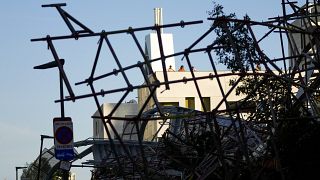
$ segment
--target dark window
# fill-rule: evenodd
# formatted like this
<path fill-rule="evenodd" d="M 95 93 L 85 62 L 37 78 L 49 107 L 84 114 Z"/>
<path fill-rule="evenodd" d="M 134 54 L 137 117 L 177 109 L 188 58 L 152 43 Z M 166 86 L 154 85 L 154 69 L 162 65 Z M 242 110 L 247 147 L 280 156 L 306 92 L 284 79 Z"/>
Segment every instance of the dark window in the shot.
<path fill-rule="evenodd" d="M 195 98 L 193 97 L 186 97 L 185 100 L 185 104 L 186 108 L 193 109 L 194 111 L 195 107 Z"/>
<path fill-rule="evenodd" d="M 205 108 L 202 107 L 202 111 L 204 111 L 204 109 L 207 111 L 211 111 L 210 97 L 204 97 L 202 98 Z"/>

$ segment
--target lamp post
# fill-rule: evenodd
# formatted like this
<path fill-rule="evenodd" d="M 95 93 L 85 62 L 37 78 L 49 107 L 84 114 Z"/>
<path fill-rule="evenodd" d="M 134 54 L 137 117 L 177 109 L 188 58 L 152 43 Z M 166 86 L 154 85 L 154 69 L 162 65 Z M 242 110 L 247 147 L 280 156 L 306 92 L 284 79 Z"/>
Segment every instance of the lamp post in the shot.
<path fill-rule="evenodd" d="M 74 95 L 68 81 L 67 80 L 63 70 L 63 66 L 65 62 L 65 60 L 63 59 L 59 59 L 56 54 L 54 48 L 51 42 L 48 41 L 48 45 L 52 48 L 51 49 L 55 56 L 56 55 L 55 60 L 41 65 L 35 66 L 34 69 L 39 69 L 43 70 L 44 69 L 48 69 L 58 67 L 59 69 L 60 90 L 60 99 L 62 100 L 64 96 L 63 89 L 63 80 L 67 81 L 66 82 L 66 85 L 69 91 L 71 97 L 75 96 Z M 41 135 L 41 144 L 39 160 L 39 165 L 38 169 L 37 180 L 39 180 L 40 176 L 41 155 L 42 153 L 43 138 L 55 138 L 53 137 L 45 136 Z M 61 101 L 60 105 L 61 115 L 62 118 L 65 117 L 64 106 L 64 101 Z M 69 176 L 67 176 L 67 172 L 64 171 L 63 174 L 63 179 L 65 179 Z M 65 80 L 64 78 L 65 76 Z"/>
<path fill-rule="evenodd" d="M 41 163 L 42 156 L 43 142 L 44 139 L 53 139 L 54 137 L 46 135 L 41 135 L 41 139 L 40 152 L 38 160 L 39 161 L 38 165 L 37 180 L 40 180 Z"/>
<path fill-rule="evenodd" d="M 34 67 L 34 69 L 40 69 L 40 70 L 53 68 L 55 67 L 59 67 L 59 71 L 60 89 L 60 99 L 62 100 L 64 96 L 63 89 L 63 75 L 64 71 L 63 70 L 63 66 L 65 62 L 65 60 L 63 59 L 58 59 L 54 61 L 53 61 L 40 65 Z M 61 101 L 60 106 L 61 113 L 61 117 L 64 117 L 64 101 Z M 73 97 L 74 95 L 72 91 L 70 90 L 71 91 L 70 96 Z M 68 88 L 71 89 L 71 88 L 72 87 Z"/>
<path fill-rule="evenodd" d="M 18 170 L 20 169 L 24 169 L 28 167 L 15 167 L 16 171 L 16 180 L 18 180 Z"/>

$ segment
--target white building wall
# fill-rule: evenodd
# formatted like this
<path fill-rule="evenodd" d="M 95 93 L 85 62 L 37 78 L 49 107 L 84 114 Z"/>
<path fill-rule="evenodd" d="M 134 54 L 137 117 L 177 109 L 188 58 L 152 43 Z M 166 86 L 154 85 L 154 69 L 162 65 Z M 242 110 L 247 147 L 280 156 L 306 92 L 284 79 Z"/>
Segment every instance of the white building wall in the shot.
<path fill-rule="evenodd" d="M 289 56 L 300 55 L 307 44 L 311 41 L 310 37 L 306 34 L 298 33 L 294 32 L 296 33 L 289 33 L 288 50 L 288 52 Z M 317 28 L 315 23 L 318 19 L 315 17 L 311 17 L 312 20 L 313 18 L 313 22 L 309 23 L 311 22 L 307 19 L 309 18 L 304 18 L 298 19 L 292 22 L 293 27 L 295 26 L 301 28 L 305 30 L 307 29 L 311 32 Z M 305 64 L 311 61 L 311 57 L 306 59 L 307 62 L 303 61 L 299 64 L 300 69 L 304 69 Z M 294 68 L 295 62 L 298 58 L 294 58 L 289 60 L 289 64 L 290 68 Z M 309 4 L 308 12 L 311 13 L 315 13 L 315 6 L 311 6 L 314 4 L 312 3 Z M 316 6 L 318 11 L 320 10 L 320 6 Z M 305 53 L 313 53 L 312 49 L 310 51 Z M 301 7 L 306 9 L 307 5 L 303 5 L 305 6 Z M 320 25 L 320 22 L 318 22 L 318 25 Z M 292 43 L 295 42 L 295 44 Z M 313 49 L 316 50 L 316 48 Z M 291 41 L 291 46 L 290 44 Z"/>
<path fill-rule="evenodd" d="M 195 101 L 195 109 L 201 111 L 203 110 L 201 103 L 194 81 L 189 81 L 185 83 L 182 82 L 169 85 L 171 89 L 167 90 L 164 85 L 160 86 L 156 91 L 156 97 L 160 103 L 168 102 L 172 103 L 174 102 L 178 102 L 180 107 L 186 107 L 186 97 L 194 97 Z M 210 106 L 211 110 L 216 107 L 223 97 L 216 78 L 211 79 L 207 78 L 205 79 L 197 81 L 202 97 L 210 97 Z M 145 140 L 151 140 L 153 136 L 160 127 L 163 121 L 152 121 L 149 122 L 144 135 Z M 231 79 L 237 80 L 240 77 L 236 75 L 230 75 L 232 76 L 219 77 L 225 95 L 229 91 L 232 86 L 229 85 Z M 168 77 L 169 81 L 177 80 L 181 80 L 185 78 L 192 78 L 191 72 L 168 72 Z M 150 92 L 147 88 L 138 90 L 139 98 L 139 106 L 144 103 Z M 237 101 L 243 98 L 243 96 L 237 96 L 233 90 L 232 93 L 228 96 L 227 101 Z M 209 74 L 214 74 L 214 72 L 205 72 L 195 71 L 195 77 L 200 77 L 209 76 Z M 156 76 L 160 82 L 164 82 L 163 72 L 155 72 Z M 168 126 L 165 125 L 159 132 L 157 137 L 161 137 L 164 132 Z M 219 71 L 219 74 L 230 74 L 232 71 Z M 154 108 L 154 102 L 150 102 L 147 109 Z M 222 110 L 226 108 L 225 103 L 223 103 L 218 110 Z"/>
<path fill-rule="evenodd" d="M 315 67 L 314 63 L 314 55 L 310 55 L 316 53 L 317 49 L 316 45 L 313 46 L 313 49 L 307 49 L 305 50 L 306 47 L 311 48 L 307 46 L 311 41 L 313 36 L 309 36 L 308 34 L 298 33 L 294 32 L 296 33 L 289 33 L 288 46 L 288 52 L 289 56 L 294 56 L 303 54 L 307 55 L 303 58 L 293 58 L 289 59 L 289 65 L 290 69 L 294 69 L 292 68 L 297 65 L 298 60 L 302 60 L 299 63 L 299 70 L 308 70 L 302 72 L 298 74 L 296 74 L 296 79 L 300 76 L 304 78 L 300 78 L 305 82 L 303 83 L 308 83 L 309 80 L 316 71 L 312 69 Z M 313 31 L 317 29 L 317 25 L 314 23 L 317 22 L 319 26 L 320 25 L 319 20 L 316 19 L 320 17 L 311 17 L 312 21 L 312 22 L 307 19 L 309 18 L 304 18 L 298 19 L 292 22 L 293 27 L 295 26 L 308 31 L 312 33 Z M 299 98 L 304 92 L 305 91 L 303 87 L 297 88 L 293 87 L 293 91 L 295 92 L 297 91 L 296 97 Z M 312 13 L 315 13 L 315 6 L 313 6 L 313 3 L 309 3 L 308 8 L 309 15 L 312 15 Z M 318 11 L 320 10 L 320 6 L 316 6 Z M 305 4 L 302 8 L 306 9 L 307 7 Z"/>
<path fill-rule="evenodd" d="M 134 116 L 138 114 L 138 105 L 135 103 L 122 103 L 118 108 L 113 115 L 113 117 L 123 117 Z M 93 138 L 108 139 L 108 136 L 103 124 L 99 118 L 94 118 L 93 121 Z M 116 104 L 117 103 L 105 103 L 102 105 L 103 115 L 105 116 L 109 115 L 111 111 L 112 111 Z M 125 121 L 121 120 L 112 120 L 112 123 L 118 133 L 122 133 Z M 109 124 L 107 124 L 107 126 L 112 138 L 116 138 L 115 134 L 114 133 Z M 99 115 L 98 111 L 94 113 L 94 116 L 99 116 Z"/>
<path fill-rule="evenodd" d="M 159 44 L 158 40 L 157 33 L 151 33 L 145 37 L 146 48 L 146 52 L 145 52 L 151 60 L 154 59 L 161 57 L 160 55 Z M 173 35 L 168 33 L 162 33 L 161 36 L 164 54 L 165 55 L 169 55 L 174 54 Z M 162 64 L 161 60 L 153 62 L 152 61 L 151 65 L 154 72 L 157 71 L 163 71 Z M 168 69 L 170 65 L 171 65 L 174 70 L 176 69 L 175 64 L 175 58 L 173 57 L 171 57 L 166 59 L 166 69 Z"/>
<path fill-rule="evenodd" d="M 160 86 L 156 93 L 158 98 L 159 102 L 179 102 L 179 106 L 186 107 L 185 100 L 186 97 L 195 97 L 195 109 L 201 111 L 202 107 L 200 99 L 196 89 L 196 87 L 193 81 L 189 81 L 185 83 L 170 84 L 170 90 L 165 90 L 165 86 Z M 210 105 L 211 109 L 217 106 L 220 101 L 221 101 L 223 97 L 222 95 L 216 78 L 212 79 L 207 78 L 207 79 L 197 81 L 202 97 L 210 97 Z M 192 78 L 191 73 L 189 72 L 168 72 L 169 81 L 176 80 L 180 80 L 184 78 Z M 239 78 L 239 76 L 233 76 L 219 77 L 225 95 L 231 87 L 229 84 L 230 80 Z M 241 99 L 241 96 L 236 96 L 235 91 L 234 91 L 228 96 L 227 101 L 237 101 Z M 195 77 L 199 77 L 208 76 L 210 73 L 213 74 L 213 72 L 194 72 Z M 164 81 L 162 76 L 162 72 L 156 72 L 156 75 L 160 82 Z M 219 74 L 224 73 L 230 73 L 230 71 L 219 71 Z M 224 104 L 218 109 L 225 109 L 225 104 Z"/>

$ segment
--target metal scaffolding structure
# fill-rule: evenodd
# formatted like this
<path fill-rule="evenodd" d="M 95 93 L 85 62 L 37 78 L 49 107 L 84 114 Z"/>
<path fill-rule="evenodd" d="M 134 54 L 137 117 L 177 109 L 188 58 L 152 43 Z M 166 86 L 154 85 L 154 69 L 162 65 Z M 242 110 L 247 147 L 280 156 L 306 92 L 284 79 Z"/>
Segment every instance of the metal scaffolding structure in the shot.
<path fill-rule="evenodd" d="M 307 123 L 318 124 L 319 111 L 318 104 L 320 78 L 318 74 L 320 66 L 319 50 L 320 46 L 320 30 L 318 21 L 319 11 L 318 1 L 306 1 L 305 6 L 299 8 L 294 1 L 282 0 L 281 4 L 283 11 L 282 16 L 274 17 L 262 22 L 255 21 L 248 18 L 238 19 L 233 16 L 223 15 L 216 11 L 207 20 L 212 22 L 212 26 L 183 51 L 168 55 L 164 54 L 161 32 L 164 28 L 180 28 L 203 23 L 203 21 L 192 21 L 153 26 L 110 31 L 94 32 L 61 8 L 67 4 L 57 4 L 43 5 L 43 7 L 53 7 L 57 9 L 70 31 L 72 35 L 56 36 L 49 36 L 30 40 L 46 42 L 58 68 L 62 82 L 66 88 L 69 95 L 54 101 L 61 104 L 61 111 L 64 115 L 63 104 L 70 101 L 78 103 L 80 99 L 89 98 L 94 100 L 99 113 L 95 118 L 101 119 L 108 136 L 108 140 L 100 141 L 92 141 L 92 152 L 98 154 L 103 161 L 91 162 L 96 168 L 93 174 L 93 179 L 204 179 L 208 178 L 217 179 L 257 179 L 272 170 L 282 179 L 286 179 L 286 170 L 281 158 L 283 147 L 279 147 L 279 140 L 284 130 L 294 119 L 299 118 L 307 119 Z M 99 42 L 91 71 L 87 79 L 81 80 L 72 85 L 68 78 L 68 74 L 63 68 L 63 64 L 54 44 L 55 40 L 75 40 L 92 37 L 99 37 Z M 154 94 L 162 85 L 169 91 L 172 84 L 183 83 L 194 83 L 203 108 L 203 112 L 180 107 L 162 107 Z M 123 65 L 110 40 L 111 36 L 120 34 L 131 37 L 143 61 L 127 66 Z M 115 112 L 132 91 L 146 88 L 149 92 L 145 102 L 138 102 L 142 105 L 137 116 L 133 117 L 114 117 Z M 136 35 L 138 31 L 156 31 L 159 44 L 160 57 L 155 59 L 148 59 Z M 182 56 L 190 71 L 191 77 L 178 80 L 169 80 L 166 68 L 166 58 Z M 217 93 L 223 97 L 217 106 L 207 109 L 203 100 L 202 90 L 199 81 L 205 79 L 214 79 L 218 82 L 219 90 L 215 89 L 211 93 Z M 96 71 L 103 44 L 107 47 L 112 56 L 118 68 L 97 76 Z M 192 70 L 194 62 L 191 55 L 197 53 L 205 53 L 213 71 L 205 76 L 196 76 Z M 154 121 L 161 121 L 169 126 L 160 140 L 153 137 L 153 141 L 145 141 L 144 134 L 148 123 Z M 268 40 L 270 34 L 279 34 L 279 41 L 281 57 L 271 58 L 267 56 L 261 48 L 260 44 Z M 121 99 L 106 117 L 103 112 L 99 98 L 108 95 L 121 94 Z M 102 82 L 110 87 L 111 82 L 106 81 L 108 77 L 115 77 L 125 81 L 126 86 L 104 90 L 96 90 L 95 83 Z M 140 85 L 134 85 L 130 82 L 127 72 L 133 69 L 140 71 L 145 83 Z M 131 124 L 130 130 L 124 128 L 125 133 L 130 132 L 129 136 L 123 136 L 124 132 L 118 132 L 112 122 L 122 120 Z M 162 74 L 164 81 L 159 81 L 150 64 L 160 60 L 163 70 Z M 227 100 L 232 92 L 242 93 L 244 98 L 233 105 L 229 104 Z M 227 76 L 235 77 L 228 91 L 224 91 L 220 79 Z M 90 93 L 78 95 L 74 93 L 74 89 L 81 85 L 89 85 Z M 230 71 L 221 72 L 217 70 L 215 55 L 219 56 L 219 61 L 227 65 Z M 259 39 L 254 31 L 255 27 L 267 27 L 268 31 Z M 212 38 L 212 34 L 216 39 L 211 39 L 209 44 L 199 47 L 208 38 Z M 154 102 L 154 108 L 146 109 L 149 102 Z M 74 23 L 81 29 L 76 31 Z M 246 41 L 239 44 L 239 40 Z M 224 103 L 226 108 L 221 108 Z M 111 131 L 115 138 L 111 137 Z"/>

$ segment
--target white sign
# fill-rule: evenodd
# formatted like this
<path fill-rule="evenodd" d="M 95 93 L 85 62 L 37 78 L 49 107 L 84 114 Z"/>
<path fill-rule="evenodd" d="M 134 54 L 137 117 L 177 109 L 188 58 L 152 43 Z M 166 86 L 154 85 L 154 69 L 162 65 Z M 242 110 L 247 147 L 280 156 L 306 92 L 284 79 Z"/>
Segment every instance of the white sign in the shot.
<path fill-rule="evenodd" d="M 60 160 L 70 160 L 74 158 L 74 154 L 73 147 L 74 149 L 73 142 L 73 125 L 70 117 L 66 117 L 64 118 L 54 118 L 53 123 L 54 134 L 55 152 L 55 157 Z"/>

